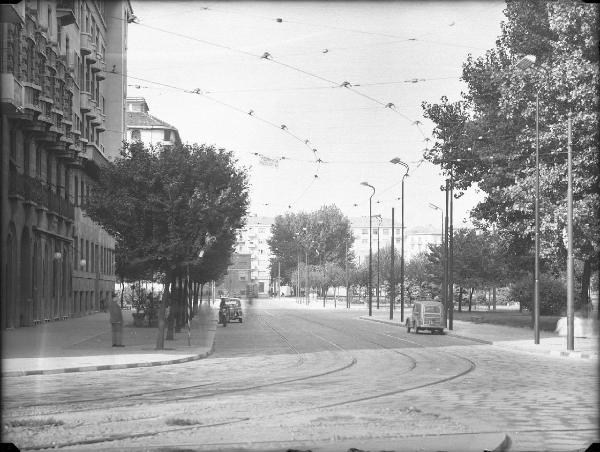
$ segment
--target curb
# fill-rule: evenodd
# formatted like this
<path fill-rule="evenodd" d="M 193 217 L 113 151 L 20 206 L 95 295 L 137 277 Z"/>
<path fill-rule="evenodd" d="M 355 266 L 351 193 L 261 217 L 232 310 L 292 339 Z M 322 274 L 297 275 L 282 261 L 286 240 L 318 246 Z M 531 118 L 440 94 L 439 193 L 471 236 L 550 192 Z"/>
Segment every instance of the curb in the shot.
<path fill-rule="evenodd" d="M 445 328 L 444 334 L 447 335 L 480 343 L 492 346 L 493 342 L 481 339 L 468 336 L 459 335 L 446 329 Z M 394 322 L 389 320 L 376 319 L 365 316 L 360 316 L 359 319 L 364 320 L 387 324 L 390 325 L 400 327 L 405 327 L 399 323 Z"/>
<path fill-rule="evenodd" d="M 582 352 L 574 351 L 529 349 L 517 347 L 507 347 L 499 343 L 504 341 L 490 341 L 468 336 L 460 335 L 445 329 L 446 335 L 477 342 L 488 345 L 495 345 L 502 348 L 515 351 L 528 352 L 536 354 L 545 354 L 560 357 L 565 357 L 585 359 L 599 359 L 598 352 Z M 365 316 L 360 316 L 359 319 L 381 323 L 401 327 L 401 324 L 388 320 L 376 319 Z"/>
<path fill-rule="evenodd" d="M 165 365 L 178 364 L 203 359 L 211 355 L 214 351 L 214 339 L 212 345 L 208 351 L 202 353 L 175 359 L 160 361 L 142 362 L 136 363 L 118 364 L 76 367 L 58 369 L 38 370 L 14 371 L 2 372 L 1 377 L 14 377 L 40 375 L 49 375 L 67 373 L 84 372 L 110 370 L 125 369 L 145 367 L 153 367 Z"/>
<path fill-rule="evenodd" d="M 584 352 L 564 350 L 548 350 L 532 349 L 516 347 L 507 347 L 498 343 L 493 343 L 495 346 L 515 351 L 523 352 L 527 352 L 537 354 L 552 355 L 550 356 L 565 358 L 571 358 L 584 359 L 591 360 L 599 358 L 598 352 Z"/>

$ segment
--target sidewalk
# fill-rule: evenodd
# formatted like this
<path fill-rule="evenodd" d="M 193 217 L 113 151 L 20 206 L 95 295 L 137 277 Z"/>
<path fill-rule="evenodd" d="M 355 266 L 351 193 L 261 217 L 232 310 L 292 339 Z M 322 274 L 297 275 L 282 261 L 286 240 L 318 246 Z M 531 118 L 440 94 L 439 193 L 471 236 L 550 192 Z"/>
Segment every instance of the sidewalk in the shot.
<path fill-rule="evenodd" d="M 574 351 L 567 350 L 567 338 L 547 331 L 540 331 L 540 344 L 534 344 L 533 331 L 528 328 L 514 327 L 484 323 L 477 323 L 453 320 L 453 331 L 445 329 L 446 334 L 500 347 L 519 351 L 552 355 L 563 357 L 590 359 L 598 359 L 599 337 L 574 337 Z M 389 321 L 389 311 L 373 311 L 371 316 L 359 316 L 364 320 L 379 322 L 405 328 L 400 323 L 400 312 L 394 312 L 394 319 Z"/>
<path fill-rule="evenodd" d="M 101 312 L 82 317 L 35 326 L 2 331 L 2 377 L 105 370 L 152 366 L 180 363 L 204 358 L 212 353 L 216 328 L 214 309 L 204 304 L 191 324 L 190 347 L 188 343 L 187 327 L 183 327 L 180 333 L 174 333 L 175 340 L 164 342 L 165 350 L 155 350 L 157 334 L 157 328 L 133 327 L 132 311 L 123 311 L 124 326 L 123 331 L 123 347 L 112 347 L 112 338 L 108 312 Z"/>

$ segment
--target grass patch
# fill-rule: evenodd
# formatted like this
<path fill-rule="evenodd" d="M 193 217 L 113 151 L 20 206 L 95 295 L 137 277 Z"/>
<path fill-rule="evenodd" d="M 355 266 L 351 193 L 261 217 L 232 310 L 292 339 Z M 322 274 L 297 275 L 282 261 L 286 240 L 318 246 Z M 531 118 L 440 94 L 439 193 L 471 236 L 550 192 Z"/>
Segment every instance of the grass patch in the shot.
<path fill-rule="evenodd" d="M 179 418 L 171 418 L 167 419 L 166 424 L 172 426 L 185 426 L 196 425 L 203 424 L 199 421 L 191 419 Z"/>
<path fill-rule="evenodd" d="M 4 424 L 8 427 L 30 427 L 36 428 L 34 427 L 57 426 L 64 425 L 64 421 L 51 418 L 47 418 L 45 419 L 36 419 L 16 420 L 8 421 Z"/>
<path fill-rule="evenodd" d="M 470 321 L 517 327 L 521 327 L 532 328 L 531 313 L 520 313 L 517 311 L 474 311 L 470 312 L 462 310 L 462 312 L 454 311 L 454 319 L 462 321 Z M 561 316 L 540 316 L 540 330 L 549 331 L 553 332 L 556 328 L 557 322 Z"/>

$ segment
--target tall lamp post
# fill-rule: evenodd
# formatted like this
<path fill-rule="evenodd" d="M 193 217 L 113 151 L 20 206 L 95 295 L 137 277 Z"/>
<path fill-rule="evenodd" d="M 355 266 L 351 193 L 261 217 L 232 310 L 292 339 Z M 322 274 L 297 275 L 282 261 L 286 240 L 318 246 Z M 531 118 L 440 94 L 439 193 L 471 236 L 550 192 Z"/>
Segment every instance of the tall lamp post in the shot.
<path fill-rule="evenodd" d="M 534 276 L 535 280 L 534 287 L 534 343 L 538 345 L 540 341 L 539 320 L 539 254 L 540 250 L 539 235 L 539 203 L 540 193 L 539 195 L 540 185 L 539 156 L 539 94 L 542 86 L 539 86 L 536 91 L 536 174 L 535 197 L 535 253 Z M 537 72 L 543 72 L 545 71 L 535 66 L 536 57 L 532 55 L 525 55 L 516 65 L 517 69 L 523 71 L 531 69 Z"/>
<path fill-rule="evenodd" d="M 404 216 L 404 202 L 405 198 L 404 189 L 404 181 L 408 174 L 409 170 L 409 166 L 399 158 L 396 157 L 389 161 L 394 164 L 399 164 L 403 166 L 406 170 L 402 178 L 402 182 L 401 189 L 402 193 L 401 214 L 401 252 L 400 273 L 400 277 L 401 310 L 401 316 L 400 320 L 402 324 L 404 321 L 404 237 L 405 233 Z"/>
<path fill-rule="evenodd" d="M 368 284 L 368 302 L 369 316 L 372 316 L 372 260 L 372 198 L 375 193 L 375 187 L 371 185 L 367 182 L 361 182 L 361 185 L 369 187 L 373 190 L 373 192 L 369 200 L 369 261 Z"/>
<path fill-rule="evenodd" d="M 377 244 L 377 285 L 376 289 L 377 309 L 379 309 L 380 293 L 380 242 L 379 244 L 380 236 L 380 227 L 382 222 L 382 218 L 379 214 L 374 216 L 378 219 L 377 233 L 378 237 Z"/>
<path fill-rule="evenodd" d="M 444 214 L 443 209 L 436 205 L 432 203 L 428 203 L 428 206 L 432 209 L 440 211 L 441 217 L 441 240 L 442 272 L 442 286 L 443 290 L 441 290 L 441 299 L 443 306 L 446 306 L 446 295 L 445 290 L 446 286 L 444 266 L 445 265 L 444 258 L 444 249 L 443 251 L 444 245 Z"/>

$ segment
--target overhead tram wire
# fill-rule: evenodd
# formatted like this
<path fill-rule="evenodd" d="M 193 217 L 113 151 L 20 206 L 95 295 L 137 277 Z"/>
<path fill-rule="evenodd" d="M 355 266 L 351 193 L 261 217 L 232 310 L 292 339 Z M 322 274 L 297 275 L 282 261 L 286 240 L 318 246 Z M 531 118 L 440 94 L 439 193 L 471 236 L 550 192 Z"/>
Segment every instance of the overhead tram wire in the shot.
<path fill-rule="evenodd" d="M 332 80 L 289 64 L 273 59 L 272 55 L 268 52 L 264 52 L 261 56 L 239 49 L 210 41 L 190 36 L 137 22 L 132 22 L 139 25 L 162 32 L 216 47 L 253 57 L 258 57 L 314 78 L 348 88 L 352 92 L 388 108 L 401 116 L 416 126 L 421 134 L 425 137 L 424 133 L 419 125 L 420 121 L 414 121 L 394 107 L 392 102 L 385 103 L 352 88 L 349 82 L 344 82 L 340 84 Z"/>
<path fill-rule="evenodd" d="M 206 95 L 207 92 L 192 90 L 143 78 L 127 75 L 128 78 L 162 86 L 188 94 L 199 94 L 208 99 L 214 102 L 243 114 L 251 116 L 255 119 L 263 122 L 279 130 L 282 130 L 307 147 L 314 152 L 315 149 L 309 145 L 310 140 L 303 139 L 297 135 L 291 132 L 288 128 L 282 129 L 281 126 L 274 122 L 260 117 L 251 109 L 252 114 L 241 108 Z M 276 160 L 285 160 L 308 163 L 329 164 L 357 164 L 361 165 L 366 164 L 389 164 L 388 160 L 383 161 L 361 160 L 322 160 L 318 161 L 297 159 L 286 156 L 276 157 L 264 156 Z M 104 72 L 121 75 L 121 73 L 109 71 Z M 256 155 L 259 155 L 250 151 L 243 151 Z"/>

